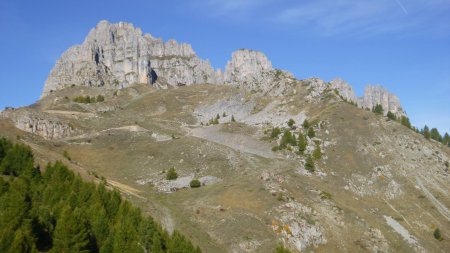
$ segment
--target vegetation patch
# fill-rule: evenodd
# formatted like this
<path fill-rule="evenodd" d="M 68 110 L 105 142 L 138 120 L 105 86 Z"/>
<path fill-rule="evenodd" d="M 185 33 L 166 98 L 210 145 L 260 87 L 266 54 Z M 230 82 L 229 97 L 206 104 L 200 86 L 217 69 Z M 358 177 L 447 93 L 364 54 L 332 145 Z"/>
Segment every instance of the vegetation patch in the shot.
<path fill-rule="evenodd" d="M 121 198 L 119 191 L 111 191 L 106 188 L 104 183 L 96 184 L 83 181 L 80 176 L 76 175 L 63 164 L 58 161 L 53 164 L 48 164 L 44 172 L 34 165 L 34 158 L 30 148 L 21 144 L 14 144 L 4 139 L 0 139 L 0 173 L 4 176 L 0 176 L 0 252 L 143 252 L 190 252 L 197 253 L 201 252 L 200 248 L 193 246 L 191 242 L 177 231 L 170 235 L 150 217 L 143 216 L 140 210 Z"/>

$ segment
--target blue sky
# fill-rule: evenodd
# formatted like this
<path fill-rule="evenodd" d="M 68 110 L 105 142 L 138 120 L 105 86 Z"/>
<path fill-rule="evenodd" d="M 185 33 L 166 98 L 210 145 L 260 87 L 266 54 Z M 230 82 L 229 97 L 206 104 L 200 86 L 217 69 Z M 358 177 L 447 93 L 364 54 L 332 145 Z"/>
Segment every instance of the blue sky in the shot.
<path fill-rule="evenodd" d="M 450 0 L 310 0 L 306 1 L 292 0 L 279 1 L 271 0 L 242 0 L 138 1 L 134 0 L 120 1 L 65 0 L 53 1 L 12 1 L 0 0 L 0 108 L 7 106 L 24 106 L 32 103 L 39 98 L 46 78 L 52 67 L 61 54 L 72 45 L 81 43 L 91 28 L 103 19 L 113 22 L 126 21 L 157 37 L 190 43 L 199 56 L 210 60 L 214 67 L 223 68 L 235 49 L 248 48 L 263 51 L 272 62 L 274 67 L 290 71 L 298 78 L 319 77 L 328 81 L 338 76 L 351 83 L 360 97 L 366 84 L 381 84 L 399 97 L 413 124 L 421 128 L 425 124 L 450 133 Z"/>

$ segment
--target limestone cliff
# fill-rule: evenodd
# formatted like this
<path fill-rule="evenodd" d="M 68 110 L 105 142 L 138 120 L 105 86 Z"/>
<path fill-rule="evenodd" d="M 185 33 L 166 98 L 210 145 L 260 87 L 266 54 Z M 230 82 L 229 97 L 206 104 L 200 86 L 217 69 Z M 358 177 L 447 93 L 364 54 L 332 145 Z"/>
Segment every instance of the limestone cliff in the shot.
<path fill-rule="evenodd" d="M 73 46 L 62 55 L 52 70 L 45 84 L 42 97 L 47 96 L 50 92 L 73 86 L 83 86 L 104 87 L 108 89 L 119 89 L 128 87 L 134 84 L 141 83 L 152 85 L 158 88 L 166 88 L 170 86 L 180 86 L 205 83 L 216 84 L 226 84 L 240 87 L 266 95 L 275 96 L 286 95 L 297 79 L 289 72 L 274 69 L 269 59 L 261 52 L 245 49 L 241 49 L 234 52 L 224 71 L 214 69 L 209 62 L 201 59 L 197 56 L 189 44 L 179 43 L 174 40 L 165 41 L 155 38 L 149 34 L 143 34 L 141 30 L 128 23 L 121 22 L 116 24 L 112 24 L 106 21 L 101 21 L 89 33 L 82 45 Z M 368 86 L 363 98 L 358 98 L 350 85 L 341 79 L 337 79 L 330 82 L 331 89 L 337 90 L 342 98 L 363 108 L 371 109 L 377 104 L 381 104 L 386 112 L 391 111 L 400 116 L 405 114 L 397 97 L 380 86 Z M 312 81 L 311 85 L 313 92 L 312 97 L 319 95 L 326 88 L 323 82 Z"/>
<path fill-rule="evenodd" d="M 0 118 L 6 118 L 10 119 L 17 128 L 23 131 L 38 135 L 48 140 L 64 138 L 72 135 L 77 132 L 68 122 L 52 115 L 42 112 L 30 112 L 26 110 L 12 110 L 14 109 L 4 111 L 0 114 Z"/>
<path fill-rule="evenodd" d="M 245 49 L 241 49 L 234 52 L 230 61 L 227 63 L 224 74 L 224 82 L 227 84 L 244 87 L 244 88 L 266 94 L 275 96 L 284 94 L 290 85 L 295 79 L 292 74 L 284 71 L 273 69 L 270 61 L 262 52 Z"/>
<path fill-rule="evenodd" d="M 221 81 L 221 74 L 213 69 L 208 62 L 198 58 L 189 44 L 180 44 L 173 40 L 165 42 L 161 39 L 157 39 L 148 34 L 142 34 L 141 30 L 128 23 L 111 24 L 106 21 L 102 21 L 90 31 L 83 44 L 71 47 L 60 58 L 52 70 L 45 84 L 42 96 L 47 96 L 50 92 L 74 85 L 79 86 L 91 86 L 117 89 L 124 88 L 136 83 L 154 84 L 161 88 L 167 87 L 167 85 L 188 85 L 196 83 L 216 83 Z"/>
<path fill-rule="evenodd" d="M 366 86 L 364 96 L 362 97 L 357 97 L 354 92 L 352 87 L 346 82 L 339 78 L 330 81 L 330 88 L 337 90 L 342 98 L 348 101 L 356 104 L 362 108 L 371 110 L 378 104 L 383 106 L 385 116 L 389 110 L 397 116 L 403 116 L 407 114 L 403 109 L 400 102 L 399 98 L 385 89 L 385 88 L 379 85 L 375 86 L 370 85 Z"/>

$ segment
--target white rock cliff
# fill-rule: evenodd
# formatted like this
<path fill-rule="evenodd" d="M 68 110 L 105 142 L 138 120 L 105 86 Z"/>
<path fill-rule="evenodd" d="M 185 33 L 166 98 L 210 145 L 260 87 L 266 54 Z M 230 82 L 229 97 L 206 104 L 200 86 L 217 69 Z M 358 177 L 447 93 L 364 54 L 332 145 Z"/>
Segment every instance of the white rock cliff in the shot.
<path fill-rule="evenodd" d="M 265 95 L 277 96 L 286 95 L 296 80 L 291 73 L 274 69 L 269 59 L 261 52 L 245 49 L 241 49 L 234 52 L 223 73 L 220 69 L 216 70 L 206 61 L 199 58 L 189 44 L 178 43 L 174 40 L 165 41 L 153 37 L 149 34 L 143 34 L 141 30 L 128 23 L 121 22 L 116 24 L 111 24 L 107 21 L 101 21 L 89 33 L 84 42 L 80 45 L 74 46 L 64 52 L 52 70 L 45 84 L 42 97 L 54 91 L 73 86 L 85 86 L 104 87 L 110 89 L 120 89 L 139 83 L 153 85 L 158 88 L 166 88 L 170 86 L 180 86 L 205 83 L 214 84 L 225 84 L 243 87 L 248 90 L 259 92 Z M 371 109 L 379 103 L 384 107 L 385 115 L 389 110 L 399 116 L 405 115 L 398 98 L 380 86 L 367 86 L 364 97 L 358 98 L 350 85 L 341 79 L 336 79 L 330 82 L 330 88 L 337 90 L 342 98 L 350 102 L 356 103 L 359 107 Z M 318 87 L 312 84 L 314 93 L 320 94 L 324 87 Z"/>
<path fill-rule="evenodd" d="M 208 62 L 198 58 L 190 45 L 177 43 L 174 39 L 163 43 L 163 40 L 154 38 L 148 34 L 142 34 L 141 30 L 128 23 L 111 24 L 106 21 L 101 21 L 96 27 L 91 30 L 82 45 L 73 46 L 64 53 L 53 68 L 45 84 L 42 96 L 47 96 L 50 92 L 74 85 L 79 86 L 91 86 L 117 89 L 124 88 L 136 83 L 155 84 L 161 87 L 180 85 L 188 85 L 196 83 L 216 83 L 221 82 L 221 72 L 215 72 Z"/>

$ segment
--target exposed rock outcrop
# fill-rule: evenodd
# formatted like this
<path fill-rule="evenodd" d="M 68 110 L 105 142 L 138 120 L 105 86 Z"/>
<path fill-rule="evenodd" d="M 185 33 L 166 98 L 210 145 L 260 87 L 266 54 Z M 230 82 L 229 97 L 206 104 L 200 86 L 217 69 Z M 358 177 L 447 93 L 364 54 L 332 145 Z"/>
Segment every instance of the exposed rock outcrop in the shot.
<path fill-rule="evenodd" d="M 291 73 L 274 69 L 268 58 L 261 52 L 245 49 L 241 49 L 234 52 L 223 73 L 219 70 L 215 70 L 208 61 L 199 59 L 189 44 L 178 43 L 174 40 L 165 41 L 153 37 L 149 34 L 143 34 L 141 30 L 128 23 L 111 24 L 106 21 L 101 21 L 91 30 L 83 43 L 67 50 L 57 62 L 46 81 L 42 96 L 43 97 L 56 90 L 71 86 L 88 86 L 103 87 L 111 89 L 121 89 L 137 83 L 151 84 L 158 88 L 166 88 L 170 86 L 180 86 L 205 83 L 216 84 L 223 83 L 240 87 L 267 95 L 275 96 L 286 95 L 297 80 Z M 380 86 L 367 86 L 364 98 L 357 98 L 351 86 L 341 79 L 336 79 L 330 82 L 331 88 L 337 90 L 342 98 L 350 102 L 356 103 L 359 107 L 371 109 L 379 103 L 383 106 L 385 113 L 389 111 L 393 112 L 398 116 L 405 115 L 398 98 L 388 92 Z M 319 96 L 328 87 L 319 79 L 307 79 L 313 89 L 311 98 Z"/>
<path fill-rule="evenodd" d="M 336 78 L 330 82 L 330 87 L 338 91 L 340 96 L 344 99 L 350 102 L 357 103 L 359 101 L 355 94 L 355 93 L 351 85 L 350 85 L 346 82 L 340 78 Z"/>
<path fill-rule="evenodd" d="M 357 97 L 352 87 L 346 82 L 339 78 L 330 81 L 330 88 L 338 91 L 341 97 L 349 102 L 352 102 L 356 104 L 360 107 L 366 109 L 373 109 L 378 103 L 383 107 L 385 116 L 389 110 L 398 117 L 406 115 L 405 111 L 403 110 L 398 97 L 393 94 L 389 92 L 383 87 L 379 85 L 375 86 L 368 85 L 365 89 L 364 97 Z"/>
<path fill-rule="evenodd" d="M 384 114 L 387 114 L 388 110 L 392 112 L 398 116 L 406 115 L 401 106 L 400 101 L 397 96 L 388 92 L 385 88 L 379 85 L 375 86 L 368 85 L 365 90 L 364 97 L 360 98 L 360 106 L 363 108 L 373 109 L 377 104 L 381 104 L 384 110 Z"/>
<path fill-rule="evenodd" d="M 243 87 L 247 89 L 275 96 L 286 94 L 285 93 L 295 80 L 295 77 L 290 73 L 283 71 L 273 69 L 270 61 L 262 52 L 245 49 L 241 49 L 233 52 L 231 60 L 227 63 L 224 75 L 224 82 L 227 84 Z"/>
<path fill-rule="evenodd" d="M 74 128 L 68 123 L 57 118 L 51 115 L 44 113 L 33 113 L 25 111 L 16 111 L 6 111 L 2 112 L 1 116 L 9 119 L 13 121 L 15 127 L 24 131 L 38 135 L 46 139 L 58 139 L 67 137 L 72 135 L 76 132 Z"/>
<path fill-rule="evenodd" d="M 57 62 L 46 81 L 42 96 L 46 95 L 53 91 L 74 85 L 79 86 L 91 86 L 111 88 L 115 89 L 127 87 L 136 83 L 154 84 L 162 89 L 168 85 L 188 85 L 196 83 L 216 83 L 221 82 L 221 73 L 214 70 L 208 62 L 198 58 L 189 44 L 180 44 L 173 40 L 165 42 L 161 39 L 157 39 L 148 34 L 143 35 L 141 30 L 128 23 L 111 24 L 106 21 L 101 21 L 96 27 L 91 30 L 82 45 L 73 46 L 65 52 Z"/>

